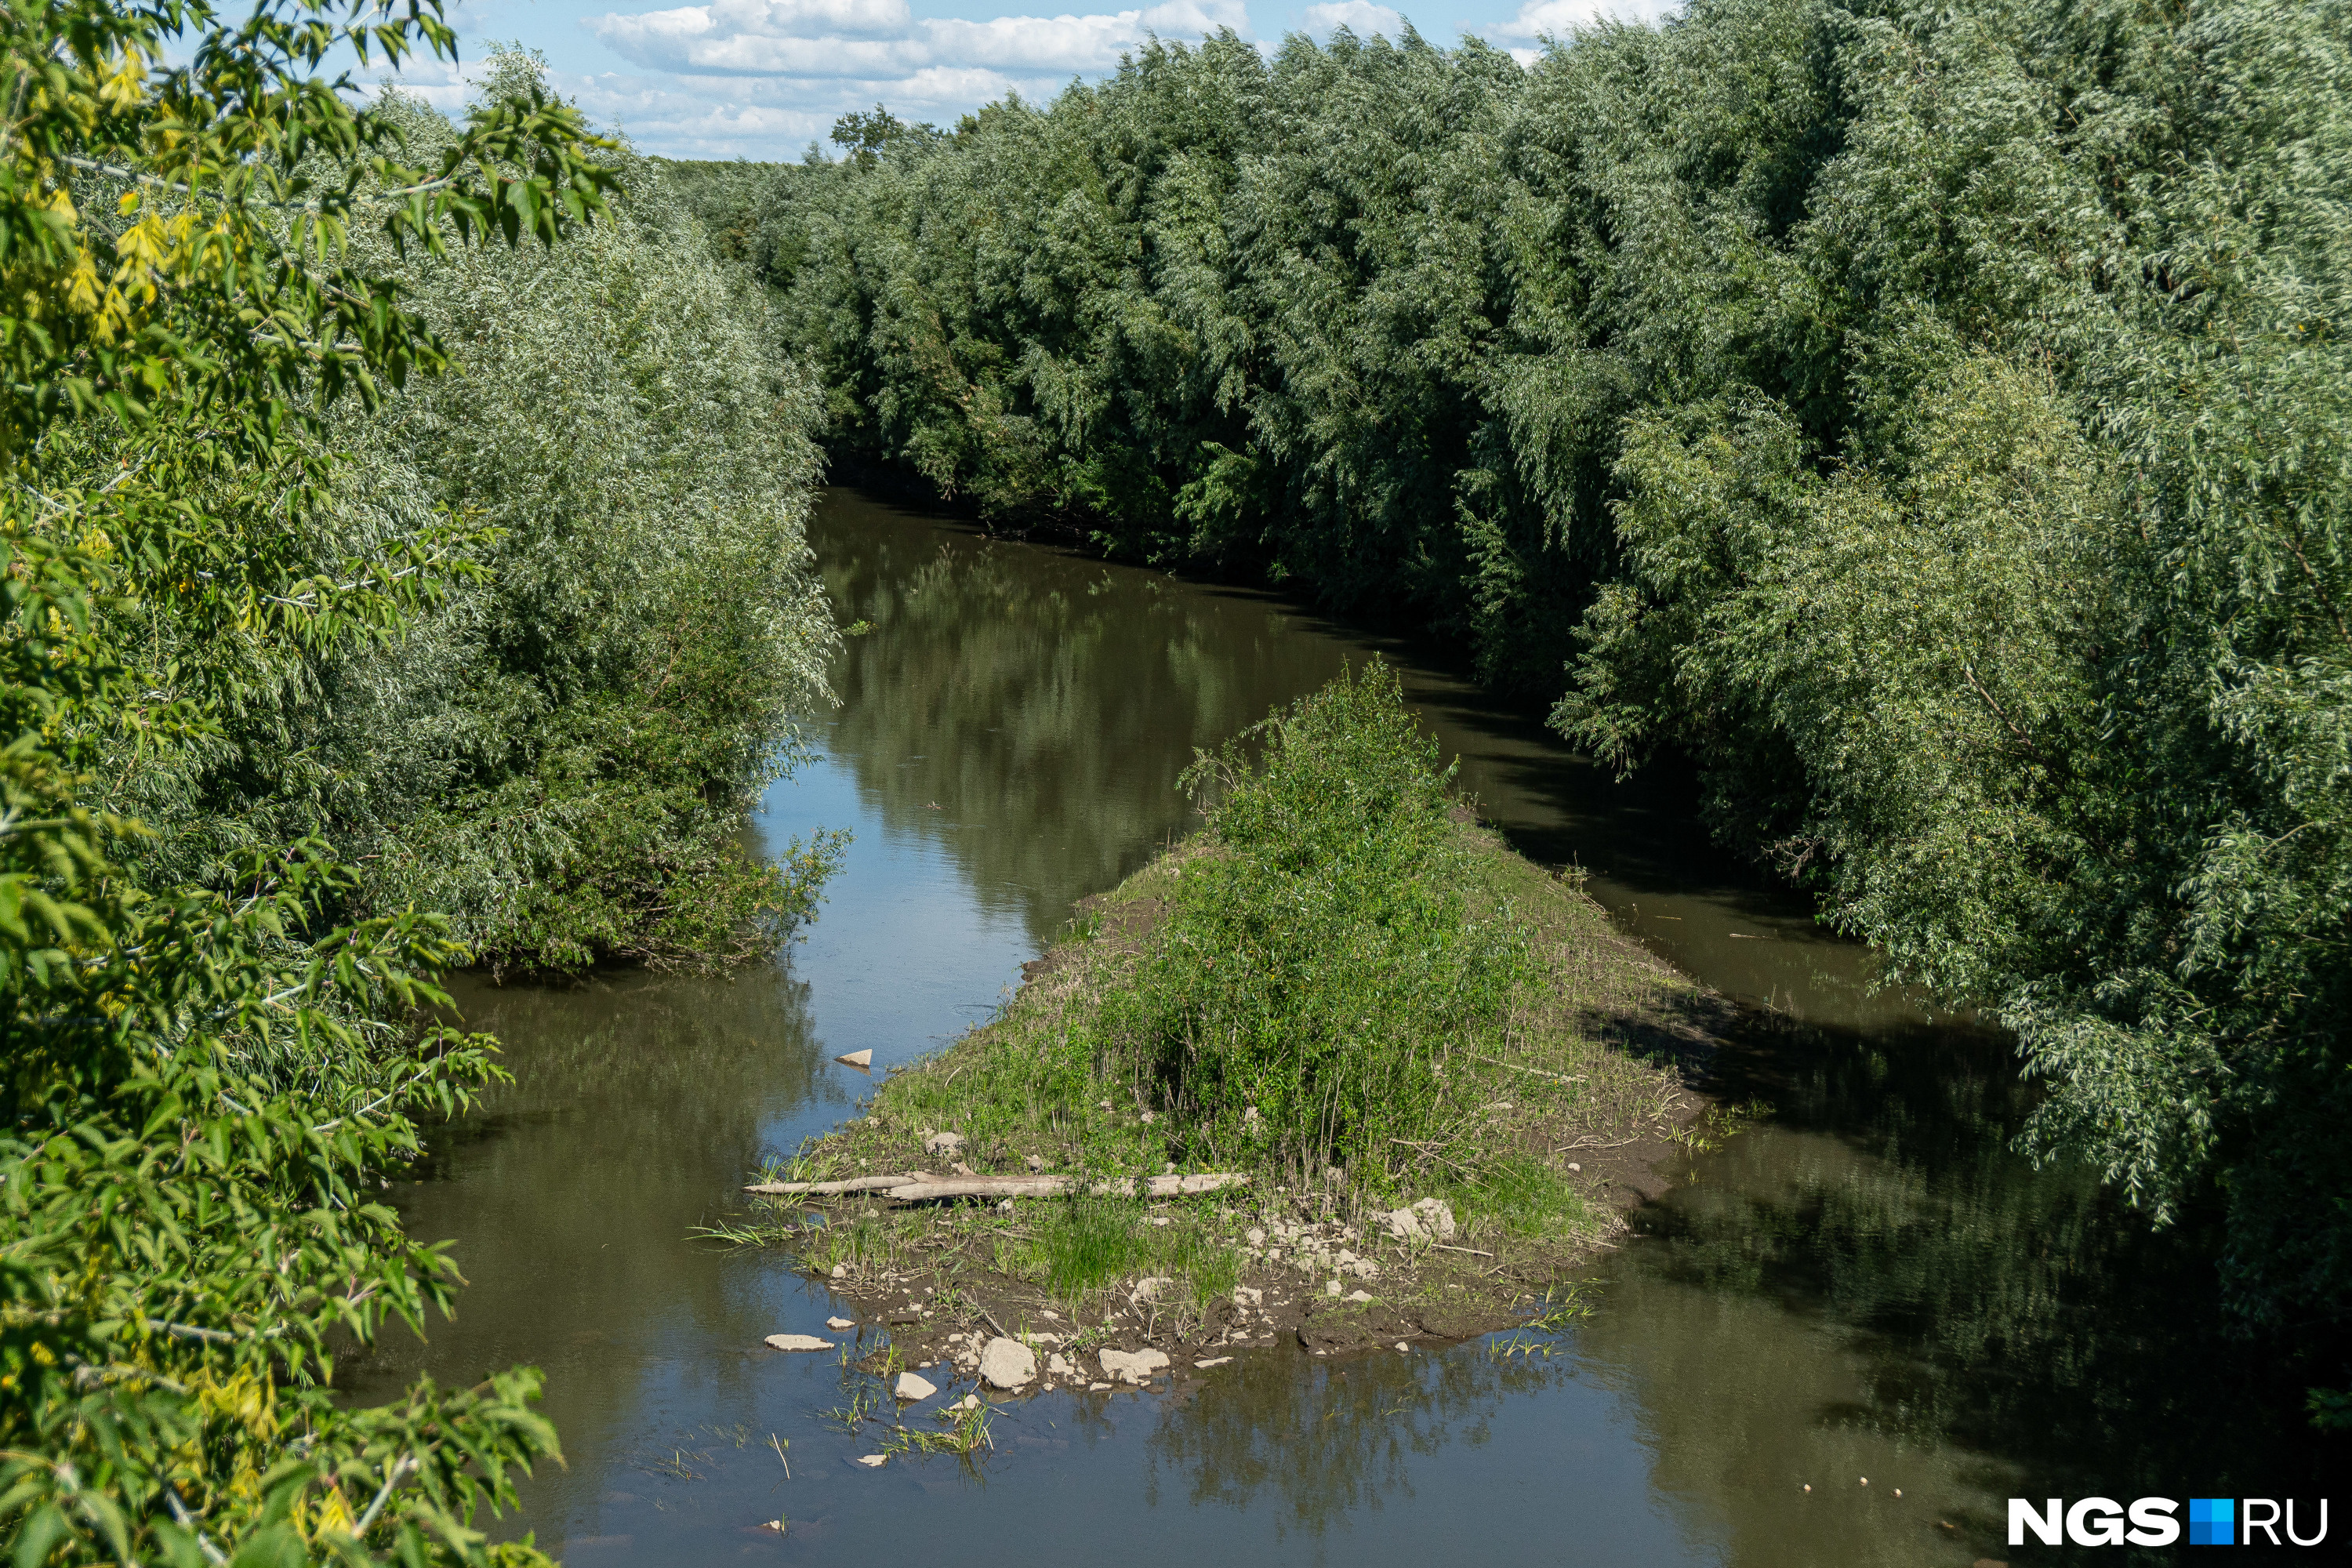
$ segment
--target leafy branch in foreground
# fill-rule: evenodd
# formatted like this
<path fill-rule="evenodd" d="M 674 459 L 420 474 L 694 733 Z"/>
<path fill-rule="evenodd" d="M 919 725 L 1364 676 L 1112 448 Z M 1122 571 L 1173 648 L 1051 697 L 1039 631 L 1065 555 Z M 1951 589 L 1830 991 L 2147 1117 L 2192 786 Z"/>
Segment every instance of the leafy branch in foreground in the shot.
<path fill-rule="evenodd" d="M 265 0 L 236 25 L 200 2 L 119 6 L 75 0 L 0 12 L 0 1519 L 18 1564 L 543 1562 L 528 1545 L 489 1546 L 476 1516 L 510 1498 L 516 1474 L 557 1450 L 527 1370 L 456 1392 L 421 1383 L 394 1405 L 353 1409 L 331 1394 L 332 1347 L 446 1308 L 458 1278 L 441 1248 L 408 1240 L 380 1191 L 417 1151 L 416 1116 L 454 1112 L 496 1076 L 488 1041 L 421 1021 L 449 1001 L 434 978 L 463 956 L 442 917 L 402 907 L 348 920 L 358 874 L 312 833 L 295 831 L 217 847 L 205 880 L 156 879 L 157 834 L 118 805 L 131 781 L 188 754 L 224 754 L 232 731 L 354 645 L 388 643 L 468 570 L 463 526 L 341 556 L 316 549 L 328 406 L 442 365 L 445 352 L 389 277 L 354 259 L 352 226 L 370 216 L 386 243 L 441 254 L 478 235 L 552 239 L 600 213 L 613 181 L 572 110 L 531 96 L 487 106 L 428 168 L 402 163 L 397 122 L 353 103 L 321 62 L 345 46 L 366 59 L 453 45 L 436 6 Z M 112 214 L 89 197 L 112 182 Z"/>

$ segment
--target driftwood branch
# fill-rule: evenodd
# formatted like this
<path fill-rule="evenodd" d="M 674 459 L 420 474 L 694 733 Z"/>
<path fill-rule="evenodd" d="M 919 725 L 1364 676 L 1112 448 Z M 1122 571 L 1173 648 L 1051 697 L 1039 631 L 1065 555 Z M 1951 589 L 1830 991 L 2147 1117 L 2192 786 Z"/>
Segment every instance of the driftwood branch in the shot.
<path fill-rule="evenodd" d="M 856 1192 L 879 1192 L 897 1201 L 916 1201 L 953 1197 L 1038 1197 L 1062 1195 L 1072 1190 L 1076 1178 L 1064 1174 L 937 1178 L 917 1172 L 911 1174 L 872 1176 L 826 1183 L 771 1183 L 748 1186 L 744 1191 L 763 1195 L 835 1195 Z M 1096 1181 L 1088 1190 L 1095 1195 L 1166 1197 L 1203 1194 L 1247 1184 L 1250 1179 L 1245 1173 L 1213 1173 L 1187 1175 L 1165 1175 L 1143 1179 L 1139 1194 L 1136 1180 L 1122 1178 Z"/>

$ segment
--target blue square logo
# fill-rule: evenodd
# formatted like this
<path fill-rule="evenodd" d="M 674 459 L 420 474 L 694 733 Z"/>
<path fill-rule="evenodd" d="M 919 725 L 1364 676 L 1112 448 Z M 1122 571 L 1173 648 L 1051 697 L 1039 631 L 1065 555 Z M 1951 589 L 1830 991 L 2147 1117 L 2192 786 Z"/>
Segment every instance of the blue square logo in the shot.
<path fill-rule="evenodd" d="M 2236 1544 L 2233 1499 L 2198 1499 L 2192 1498 L 2189 1505 L 2189 1544 Z"/>

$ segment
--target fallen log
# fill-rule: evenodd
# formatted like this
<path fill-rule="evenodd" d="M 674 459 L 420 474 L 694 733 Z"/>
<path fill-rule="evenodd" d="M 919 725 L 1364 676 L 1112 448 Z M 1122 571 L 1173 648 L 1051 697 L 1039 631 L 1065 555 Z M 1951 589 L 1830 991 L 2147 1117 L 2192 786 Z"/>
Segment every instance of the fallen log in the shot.
<path fill-rule="evenodd" d="M 1063 1174 L 926 1180 L 887 1189 L 886 1195 L 896 1201 L 908 1202 L 955 1197 L 1003 1198 L 1055 1196 L 1071 1191 L 1075 1178 Z M 1160 1197 L 1196 1194 L 1247 1184 L 1251 1177 L 1244 1173 L 1216 1173 L 1147 1178 L 1142 1196 Z M 1089 1189 L 1096 1196 L 1138 1196 L 1134 1180 L 1119 1178 L 1097 1181 Z"/>
<path fill-rule="evenodd" d="M 784 1195 L 796 1194 L 830 1195 L 866 1191 L 885 1190 L 928 1179 L 925 1173 L 913 1173 L 883 1174 L 815 1183 L 797 1182 L 763 1183 L 746 1186 L 744 1192 L 763 1195 Z"/>

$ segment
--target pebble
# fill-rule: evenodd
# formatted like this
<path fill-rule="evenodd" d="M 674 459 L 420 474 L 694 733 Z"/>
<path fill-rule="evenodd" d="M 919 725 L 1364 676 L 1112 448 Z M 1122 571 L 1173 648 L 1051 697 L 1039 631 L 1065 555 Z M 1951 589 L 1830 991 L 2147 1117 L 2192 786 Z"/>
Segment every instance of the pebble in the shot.
<path fill-rule="evenodd" d="M 903 1402 L 917 1402 L 932 1397 L 939 1391 L 934 1384 L 912 1372 L 902 1372 L 897 1380 L 893 1391 L 895 1398 Z"/>
<path fill-rule="evenodd" d="M 1229 1356 L 1198 1360 L 1193 1363 L 1196 1369 L 1206 1369 L 1227 1364 L 1234 1359 Z"/>
<path fill-rule="evenodd" d="M 999 1337 L 990 1341 L 981 1357 L 980 1376 L 989 1384 L 1002 1390 L 1016 1389 L 1034 1380 L 1038 1370 L 1037 1357 L 1029 1347 L 1011 1338 Z"/>
<path fill-rule="evenodd" d="M 856 1327 L 855 1321 L 850 1319 L 836 1316 L 826 1319 L 826 1326 L 831 1330 L 841 1332 Z"/>
<path fill-rule="evenodd" d="M 835 1346 L 830 1342 L 811 1335 L 786 1333 L 766 1336 L 764 1342 L 772 1349 L 786 1352 L 819 1352 L 831 1350 Z"/>
<path fill-rule="evenodd" d="M 856 1462 L 868 1468 L 880 1468 L 887 1463 L 887 1456 L 880 1454 L 872 1454 L 858 1457 Z"/>
<path fill-rule="evenodd" d="M 856 1051 L 837 1055 L 834 1060 L 843 1064 L 862 1068 L 870 1068 L 873 1055 L 872 1049 L 861 1049 Z"/>
<path fill-rule="evenodd" d="M 1148 1381 L 1152 1373 L 1170 1366 L 1169 1357 L 1162 1352 L 1149 1347 L 1131 1352 L 1108 1349 L 1097 1353 L 1105 1375 L 1125 1382 L 1139 1384 Z"/>

